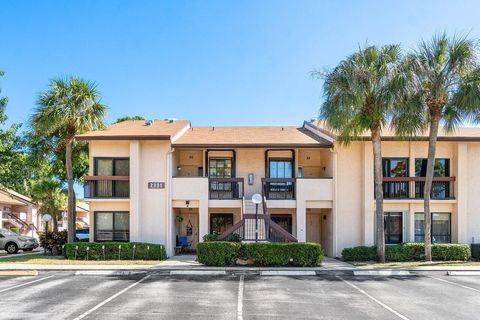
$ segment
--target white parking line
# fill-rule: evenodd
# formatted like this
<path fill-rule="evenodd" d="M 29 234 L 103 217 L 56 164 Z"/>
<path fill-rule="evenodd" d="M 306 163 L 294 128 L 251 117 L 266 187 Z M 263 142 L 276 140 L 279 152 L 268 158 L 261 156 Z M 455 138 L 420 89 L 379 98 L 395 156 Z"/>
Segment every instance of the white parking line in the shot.
<path fill-rule="evenodd" d="M 473 291 L 478 292 L 480 293 L 480 290 L 467 286 L 450 281 L 443 279 L 431 276 L 428 277 L 442 282 L 443 282 L 451 284 L 459 287 Z"/>
<path fill-rule="evenodd" d="M 1 288 L 0 293 L 11 290 L 17 288 L 21 287 L 38 282 L 48 279 L 53 277 L 55 275 L 51 275 L 51 276 L 44 277 L 39 279 L 27 282 L 17 285 L 8 288 L 2 289 Z"/>
<path fill-rule="evenodd" d="M 401 314 L 372 296 L 365 291 L 354 284 L 348 281 L 337 275 L 336 277 L 366 296 L 387 310 L 404 320 L 408 320 L 410 319 Z"/>
<path fill-rule="evenodd" d="M 132 284 L 120 291 L 108 298 L 82 314 L 74 319 L 75 320 L 79 320 L 84 318 L 88 315 L 101 307 L 116 298 L 130 289 L 134 287 L 145 280 L 151 276 L 147 275 L 136 282 Z"/>
<path fill-rule="evenodd" d="M 238 291 L 237 310 L 237 320 L 243 320 L 243 303 L 244 283 L 244 275 L 240 275 Z"/>

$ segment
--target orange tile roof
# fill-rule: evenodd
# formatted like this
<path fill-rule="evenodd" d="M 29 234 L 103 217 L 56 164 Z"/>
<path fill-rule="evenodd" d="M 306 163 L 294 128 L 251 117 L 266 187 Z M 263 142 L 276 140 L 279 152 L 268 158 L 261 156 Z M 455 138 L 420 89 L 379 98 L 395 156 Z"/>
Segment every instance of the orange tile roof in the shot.
<path fill-rule="evenodd" d="M 316 135 L 303 127 L 291 126 L 231 126 L 229 127 L 193 127 L 189 129 L 173 143 L 174 146 L 183 147 L 194 147 L 198 146 L 207 147 L 291 147 L 297 146 L 314 147 L 331 146 L 331 142 Z"/>
<path fill-rule="evenodd" d="M 75 136 L 77 140 L 169 140 L 183 130 L 189 127 L 190 122 L 186 120 L 154 120 L 150 126 L 146 125 L 145 120 L 128 120 L 108 126 L 106 129 L 102 130 L 92 131 Z"/>
<path fill-rule="evenodd" d="M 440 141 L 480 141 L 480 127 L 460 127 L 456 128 L 453 132 L 448 132 L 442 127 L 439 128 L 438 139 Z M 382 133 L 382 140 L 428 140 L 429 130 L 426 130 L 414 136 L 410 137 L 401 137 L 395 134 L 394 130 L 389 126 L 383 128 Z M 325 123 L 317 121 L 317 122 L 312 123 L 320 129 L 328 132 L 332 132 L 326 128 L 327 127 Z M 365 131 L 357 140 L 366 140 L 370 138 L 370 131 Z M 333 138 L 337 135 L 332 134 Z"/>

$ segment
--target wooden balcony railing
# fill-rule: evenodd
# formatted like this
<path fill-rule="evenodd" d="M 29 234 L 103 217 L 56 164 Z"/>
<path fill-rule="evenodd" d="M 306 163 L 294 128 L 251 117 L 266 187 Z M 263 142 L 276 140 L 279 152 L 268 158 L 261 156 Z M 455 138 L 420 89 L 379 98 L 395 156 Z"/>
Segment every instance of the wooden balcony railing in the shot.
<path fill-rule="evenodd" d="M 85 198 L 129 198 L 130 194 L 129 185 L 129 176 L 85 176 L 84 195 Z"/>
<path fill-rule="evenodd" d="M 224 178 L 211 177 L 209 180 L 209 199 L 216 200 L 222 200 L 241 199 L 244 194 L 244 178 Z"/>
<path fill-rule="evenodd" d="M 296 193 L 296 178 L 262 178 L 263 192 L 267 200 L 291 200 L 295 199 Z"/>
<path fill-rule="evenodd" d="M 424 193 L 425 177 L 383 177 L 383 185 L 384 199 L 424 199 Z M 432 182 L 431 199 L 441 199 L 446 200 L 455 198 L 454 189 L 454 183 L 457 177 L 434 177 Z"/>

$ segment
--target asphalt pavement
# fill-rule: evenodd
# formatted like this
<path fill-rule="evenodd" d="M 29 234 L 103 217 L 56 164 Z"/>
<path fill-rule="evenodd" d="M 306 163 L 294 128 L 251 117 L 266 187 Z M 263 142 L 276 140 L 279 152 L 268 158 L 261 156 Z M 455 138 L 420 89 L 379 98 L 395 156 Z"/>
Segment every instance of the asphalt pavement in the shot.
<path fill-rule="evenodd" d="M 193 276 L 146 273 L 130 275 L 75 275 L 70 272 L 45 272 L 38 276 L 24 277 L 0 277 L 0 319 L 223 319 L 434 319 L 478 319 L 480 312 L 480 276 L 448 276 L 443 273 L 432 273 L 399 277 L 376 277 L 326 272 L 315 276 L 264 276 L 244 274 L 214 276 L 208 275 L 197 275 Z"/>

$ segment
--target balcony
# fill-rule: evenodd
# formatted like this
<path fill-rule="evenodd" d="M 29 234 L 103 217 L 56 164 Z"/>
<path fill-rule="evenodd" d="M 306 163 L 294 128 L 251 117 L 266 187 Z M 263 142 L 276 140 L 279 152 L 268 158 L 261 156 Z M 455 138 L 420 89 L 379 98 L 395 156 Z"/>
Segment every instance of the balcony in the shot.
<path fill-rule="evenodd" d="M 84 198 L 96 199 L 119 198 L 129 198 L 130 195 L 129 176 L 85 176 L 84 194 Z"/>
<path fill-rule="evenodd" d="M 384 199 L 423 199 L 425 181 L 425 177 L 384 177 L 383 182 Z M 431 199 L 436 200 L 448 200 L 455 199 L 454 190 L 454 183 L 456 179 L 455 177 L 434 177 L 432 182 Z"/>
<path fill-rule="evenodd" d="M 317 177 L 313 178 L 307 177 L 309 178 L 297 178 L 296 185 L 296 196 L 298 200 L 302 199 L 308 201 L 333 201 L 333 177 Z"/>
<path fill-rule="evenodd" d="M 262 179 L 264 194 L 267 200 L 295 200 L 295 190 L 296 178 L 264 178 Z"/>
<path fill-rule="evenodd" d="M 244 192 L 244 178 L 217 178 L 213 177 L 209 179 L 209 200 L 223 200 L 242 199 Z"/>

